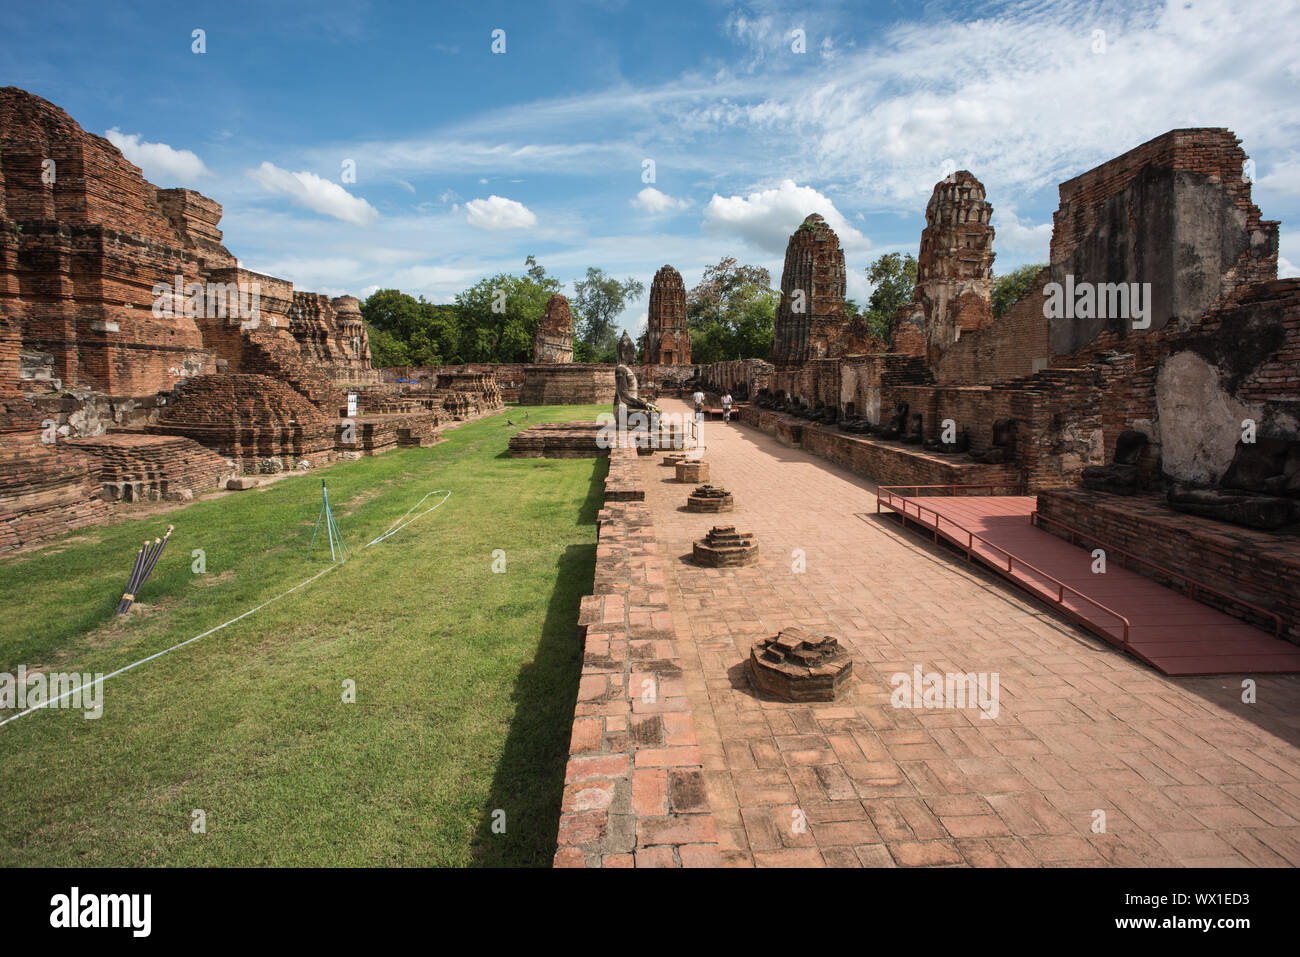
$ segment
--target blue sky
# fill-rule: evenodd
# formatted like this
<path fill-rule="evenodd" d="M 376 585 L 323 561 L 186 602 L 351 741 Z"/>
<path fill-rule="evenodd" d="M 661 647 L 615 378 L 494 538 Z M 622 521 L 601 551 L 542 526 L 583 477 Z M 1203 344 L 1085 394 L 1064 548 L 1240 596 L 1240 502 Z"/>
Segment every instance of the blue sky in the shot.
<path fill-rule="evenodd" d="M 850 297 L 866 300 L 868 262 L 886 251 L 916 251 L 930 189 L 951 169 L 968 168 L 985 183 L 994 210 L 996 273 L 1046 258 L 1057 184 L 1175 126 L 1227 126 L 1235 131 L 1255 163 L 1255 198 L 1266 218 L 1282 220 L 1282 275 L 1296 275 L 1300 252 L 1300 66 L 1294 53 L 1300 0 L 1182 2 L 860 3 L 713 2 L 345 3 L 108 4 L 44 2 L 8 5 L 0 48 L 0 85 L 17 85 L 57 103 L 86 129 L 111 138 L 154 184 L 194 188 L 224 204 L 225 245 L 249 268 L 292 280 L 299 289 L 364 296 L 377 287 L 395 287 L 442 302 L 486 274 L 519 270 L 530 253 L 571 289 L 590 265 L 649 283 L 658 266 L 671 262 L 693 286 L 706 266 L 728 255 L 779 272 L 786 237 L 808 212 L 825 215 L 845 245 Z M 645 299 L 630 305 L 622 321 L 634 334 L 645 315 Z M 505 30 L 505 53 L 492 53 L 493 30 Z M 191 52 L 196 29 L 205 31 L 206 53 Z"/>

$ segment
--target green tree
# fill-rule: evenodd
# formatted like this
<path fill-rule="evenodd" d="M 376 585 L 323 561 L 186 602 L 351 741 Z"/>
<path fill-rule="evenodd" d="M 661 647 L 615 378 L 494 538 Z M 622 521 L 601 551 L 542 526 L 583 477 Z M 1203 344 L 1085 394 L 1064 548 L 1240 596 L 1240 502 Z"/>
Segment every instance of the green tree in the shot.
<path fill-rule="evenodd" d="M 999 277 L 995 277 L 992 293 L 992 314 L 995 319 L 1000 317 L 1008 307 L 1021 298 L 1029 289 L 1038 274 L 1047 264 L 1027 264 Z"/>
<path fill-rule="evenodd" d="M 456 305 L 459 313 L 462 357 L 467 362 L 525 362 L 531 359 L 533 334 L 544 311 L 547 299 L 559 285 L 555 281 L 539 280 L 532 275 L 516 276 L 503 273 L 485 278 L 456 296 Z"/>
<path fill-rule="evenodd" d="M 898 310 L 912 298 L 917 278 L 917 263 L 915 257 L 894 252 L 882 255 L 867 268 L 868 278 L 873 287 L 865 315 L 872 333 L 888 342 L 892 337 L 894 317 Z"/>
<path fill-rule="evenodd" d="M 367 327 L 372 367 L 383 368 L 412 365 L 409 351 L 405 343 L 389 332 L 367 323 Z"/>
<path fill-rule="evenodd" d="M 701 283 L 687 293 L 687 312 L 688 326 L 701 329 L 713 322 L 724 321 L 724 317 L 735 312 L 737 292 L 749 286 L 768 290 L 771 286 L 771 275 L 765 268 L 739 264 L 735 257 L 725 257 L 716 265 L 705 268 Z"/>
<path fill-rule="evenodd" d="M 779 301 L 779 292 L 770 287 L 770 275 L 766 269 L 739 264 L 736 259 L 728 257 L 705 270 L 701 283 L 687 294 L 687 320 L 691 336 L 692 360 L 698 364 L 741 358 L 764 358 L 770 353 L 776 307 Z"/>
<path fill-rule="evenodd" d="M 453 303 L 438 305 L 394 289 L 376 290 L 362 305 L 361 310 L 370 330 L 372 362 L 376 367 L 399 365 L 433 365 L 472 362 L 518 362 L 531 360 L 533 337 L 549 297 L 562 288 L 560 281 L 548 275 L 532 255 L 526 257 L 523 275 L 499 274 L 485 278 L 457 295 Z"/>
<path fill-rule="evenodd" d="M 579 333 L 577 337 L 587 348 L 583 350 L 581 359 L 575 347 L 575 358 L 579 361 L 592 361 L 605 362 L 614 361 L 618 336 L 614 322 L 623 311 L 628 301 L 638 299 L 644 292 L 644 283 L 632 278 L 620 281 L 606 274 L 603 269 L 589 266 L 585 279 L 575 283 L 575 295 L 571 305 L 576 316 Z"/>

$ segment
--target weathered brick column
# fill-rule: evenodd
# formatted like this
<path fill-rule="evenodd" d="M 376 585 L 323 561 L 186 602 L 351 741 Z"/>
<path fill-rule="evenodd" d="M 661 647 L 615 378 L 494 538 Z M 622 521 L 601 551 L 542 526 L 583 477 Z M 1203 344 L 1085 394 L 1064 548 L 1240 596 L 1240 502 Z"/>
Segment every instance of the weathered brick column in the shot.
<path fill-rule="evenodd" d="M 706 793 L 702 759 L 677 654 L 673 617 L 668 606 L 664 572 L 648 509 L 643 501 L 611 500 L 611 490 L 627 496 L 632 476 L 639 476 L 635 449 L 612 449 L 605 507 L 600 514 L 594 593 L 582 600 L 578 622 L 585 655 L 575 711 L 554 865 L 558 867 L 634 867 L 721 866 L 714 821 Z"/>

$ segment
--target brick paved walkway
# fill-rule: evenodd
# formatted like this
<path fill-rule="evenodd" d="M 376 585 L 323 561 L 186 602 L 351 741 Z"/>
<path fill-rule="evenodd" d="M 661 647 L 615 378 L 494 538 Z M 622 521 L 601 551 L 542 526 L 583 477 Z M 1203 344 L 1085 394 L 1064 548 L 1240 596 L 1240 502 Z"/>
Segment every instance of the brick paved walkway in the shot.
<path fill-rule="evenodd" d="M 1255 704 L 1242 704 L 1241 677 L 1169 679 L 1053 614 L 964 558 L 897 529 L 896 518 L 877 518 L 871 483 L 742 425 L 704 424 L 712 482 L 735 493 L 736 512 L 715 517 L 681 510 L 690 487 L 676 483 L 655 456 L 641 459 L 662 556 L 707 783 L 726 862 L 738 866 L 910 866 L 923 865 L 1026 866 L 1297 865 L 1300 854 L 1300 680 L 1286 676 L 1260 677 Z M 853 656 L 858 680 L 840 703 L 798 705 L 755 698 L 742 666 L 752 640 L 791 623 L 835 635 Z M 891 706 L 891 675 L 923 672 L 998 674 L 999 714 L 990 720 L 975 709 L 910 709 Z M 704 569 L 685 561 L 692 540 L 720 521 L 757 533 L 762 563 L 743 569 Z M 806 571 L 795 573 L 796 549 L 803 550 Z M 1094 833 L 1097 812 L 1105 812 L 1105 833 Z M 685 403 L 668 400 L 664 411 L 685 411 Z"/>

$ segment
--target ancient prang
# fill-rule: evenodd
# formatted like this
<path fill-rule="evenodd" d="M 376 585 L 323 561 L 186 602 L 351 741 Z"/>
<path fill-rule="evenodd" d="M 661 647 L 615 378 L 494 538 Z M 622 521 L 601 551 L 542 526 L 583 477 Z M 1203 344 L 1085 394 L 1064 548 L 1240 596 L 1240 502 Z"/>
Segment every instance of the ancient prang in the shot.
<path fill-rule="evenodd" d="M 895 332 L 895 344 L 914 336 L 922 337 L 928 358 L 934 360 L 965 333 L 976 331 L 992 322 L 993 254 L 994 229 L 990 224 L 992 205 L 986 200 L 984 187 L 970 172 L 960 170 L 936 184 L 926 210 L 926 226 L 923 231 L 917 261 L 917 279 L 912 307 L 899 316 Z"/>
<path fill-rule="evenodd" d="M 573 329 L 569 303 L 564 295 L 555 293 L 548 301 L 533 338 L 533 362 L 538 364 L 549 363 L 573 363 Z"/>
<path fill-rule="evenodd" d="M 674 365 L 691 365 L 691 344 L 686 322 L 686 290 L 680 273 L 670 265 L 665 265 L 656 272 L 651 287 L 648 310 L 647 344 L 644 359 L 645 364 Z"/>
<path fill-rule="evenodd" d="M 838 238 L 820 214 L 812 213 L 792 234 L 787 247 L 781 281 L 781 297 L 776 316 L 771 357 L 775 363 L 795 363 L 832 356 L 848 319 L 845 308 L 845 262 Z"/>
<path fill-rule="evenodd" d="M 222 243 L 220 204 L 190 189 L 157 189 L 107 140 L 88 133 L 55 105 L 22 90 L 7 86 L 0 97 L 0 552 L 103 518 L 107 501 L 159 498 L 184 500 L 225 483 L 234 473 L 304 468 L 399 446 L 432 443 L 441 422 L 501 406 L 496 388 L 453 398 L 454 411 L 444 408 L 445 393 L 381 384 L 371 365 L 366 331 L 357 299 L 296 291 L 291 283 L 244 268 Z M 357 415 L 347 418 L 349 393 L 357 396 Z"/>

